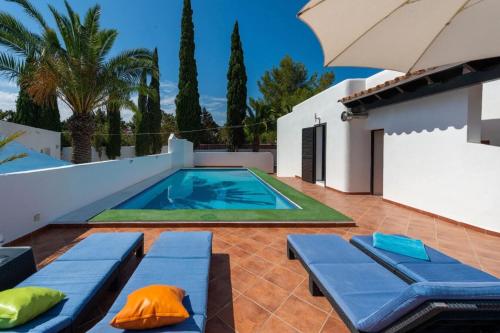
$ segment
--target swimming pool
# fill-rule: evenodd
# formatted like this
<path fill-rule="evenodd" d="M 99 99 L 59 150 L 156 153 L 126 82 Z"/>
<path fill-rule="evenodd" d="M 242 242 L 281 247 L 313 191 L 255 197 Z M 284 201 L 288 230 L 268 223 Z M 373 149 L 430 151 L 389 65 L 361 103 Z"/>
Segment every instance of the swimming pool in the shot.
<path fill-rule="evenodd" d="M 259 178 L 254 173 L 247 169 L 181 169 L 147 189 L 117 206 L 113 209 L 142 209 L 165 210 L 194 209 L 246 210 L 262 210 L 269 209 L 274 210 L 301 209 L 299 207 Z"/>

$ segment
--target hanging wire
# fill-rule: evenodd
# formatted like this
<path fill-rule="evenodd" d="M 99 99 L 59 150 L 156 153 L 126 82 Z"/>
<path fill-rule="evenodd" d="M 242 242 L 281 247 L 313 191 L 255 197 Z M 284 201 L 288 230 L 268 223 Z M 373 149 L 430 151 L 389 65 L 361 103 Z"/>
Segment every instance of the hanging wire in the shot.
<path fill-rule="evenodd" d="M 196 130 L 183 131 L 161 132 L 154 133 L 150 132 L 142 133 L 136 133 L 124 134 L 127 135 L 132 135 L 136 136 L 145 135 L 164 135 L 174 133 L 182 134 L 189 133 L 201 132 L 216 131 L 228 129 L 244 128 L 248 128 L 258 126 L 258 125 L 274 123 L 277 121 L 275 120 L 270 120 L 248 125 L 240 125 L 228 126 L 213 128 L 200 129 Z M 95 133 L 91 136 L 111 136 L 124 135 L 123 133 Z M 61 134 L 71 134 L 71 131 L 62 131 Z"/>

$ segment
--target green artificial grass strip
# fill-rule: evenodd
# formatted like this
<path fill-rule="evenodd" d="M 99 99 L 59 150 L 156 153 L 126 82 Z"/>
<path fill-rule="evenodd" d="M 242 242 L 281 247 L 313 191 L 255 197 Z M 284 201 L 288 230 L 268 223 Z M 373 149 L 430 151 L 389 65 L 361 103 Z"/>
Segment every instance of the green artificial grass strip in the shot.
<path fill-rule="evenodd" d="M 306 195 L 285 184 L 274 177 L 256 168 L 250 168 L 250 170 L 282 194 L 302 208 L 303 209 L 279 210 L 201 210 L 197 209 L 189 210 L 123 210 L 111 209 L 103 212 L 90 220 L 92 222 L 149 222 L 172 221 L 184 222 L 193 221 L 305 221 L 327 221 L 331 222 L 342 221 L 352 221 L 352 219 Z"/>

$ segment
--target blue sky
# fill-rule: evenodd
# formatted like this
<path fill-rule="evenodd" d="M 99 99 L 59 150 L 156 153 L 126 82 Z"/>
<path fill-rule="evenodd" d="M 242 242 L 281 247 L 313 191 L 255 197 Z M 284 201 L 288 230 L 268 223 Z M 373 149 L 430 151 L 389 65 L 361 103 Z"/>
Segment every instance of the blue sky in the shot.
<path fill-rule="evenodd" d="M 226 103 L 226 75 L 230 52 L 230 38 L 235 20 L 239 21 L 248 77 L 248 92 L 251 97 L 259 97 L 257 81 L 265 71 L 277 65 L 282 58 L 288 54 L 294 59 L 305 63 L 310 72 L 323 72 L 323 57 L 320 45 L 313 33 L 308 27 L 296 18 L 296 14 L 308 0 L 192 0 L 194 14 L 196 53 L 201 100 L 201 104 L 213 113 L 215 120 L 221 124 L 225 121 Z M 182 0 L 70 0 L 71 4 L 76 11 L 83 14 L 87 8 L 98 2 L 102 8 L 102 23 L 104 27 L 117 29 L 120 33 L 113 51 L 118 52 L 123 49 L 141 47 L 151 48 L 158 47 L 160 59 L 162 108 L 169 112 L 174 112 L 174 102 L 177 91 L 178 65 L 178 54 L 182 5 Z M 15 101 L 17 88 L 13 84 L 2 80 L 0 84 L 0 109 L 13 108 Z M 374 70 L 355 68 L 332 68 L 336 76 L 336 82 L 355 77 L 365 77 L 373 74 Z M 0 0 L 0 8 L 19 17 L 31 28 L 36 28 L 16 5 Z M 47 2 L 62 10 L 63 0 L 32 0 L 45 16 L 49 15 Z M 123 118 L 130 118 L 130 112 L 123 112 Z M 63 117 L 67 116 L 67 110 L 62 110 Z"/>

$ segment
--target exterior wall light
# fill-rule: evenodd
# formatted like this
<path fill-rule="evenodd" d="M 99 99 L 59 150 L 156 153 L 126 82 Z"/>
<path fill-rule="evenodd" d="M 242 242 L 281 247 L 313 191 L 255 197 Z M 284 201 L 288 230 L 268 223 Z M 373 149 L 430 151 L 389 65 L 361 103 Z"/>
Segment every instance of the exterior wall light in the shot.
<path fill-rule="evenodd" d="M 341 120 L 344 122 L 353 120 L 354 119 L 366 119 L 368 116 L 368 112 L 358 113 L 353 113 L 353 112 L 349 110 L 347 111 L 342 112 L 341 116 Z"/>
<path fill-rule="evenodd" d="M 321 124 L 321 117 L 318 116 L 316 112 L 314 115 L 315 119 L 315 123 L 318 122 L 316 123 Z"/>

